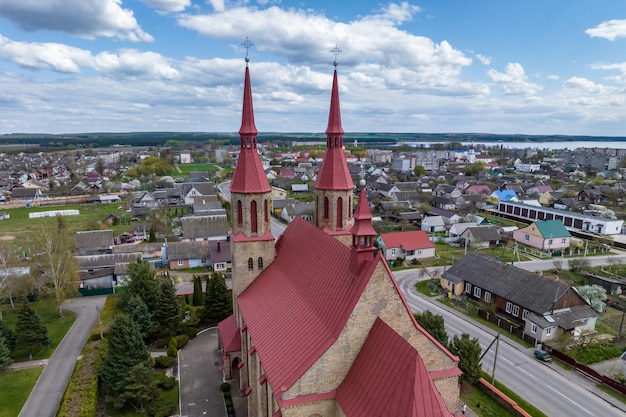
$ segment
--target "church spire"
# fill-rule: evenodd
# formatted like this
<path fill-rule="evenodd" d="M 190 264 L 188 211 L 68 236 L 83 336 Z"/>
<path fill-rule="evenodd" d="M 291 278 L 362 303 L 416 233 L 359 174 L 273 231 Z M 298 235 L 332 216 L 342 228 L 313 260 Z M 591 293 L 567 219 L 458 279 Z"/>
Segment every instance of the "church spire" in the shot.
<path fill-rule="evenodd" d="M 378 234 L 373 227 L 371 221 L 373 216 L 369 207 L 365 186 L 365 181 L 361 179 L 361 190 L 354 214 L 354 224 L 350 230 L 352 237 L 352 257 L 351 262 L 353 270 L 358 270 L 363 261 L 372 259 L 375 251 L 375 248 L 373 244 L 375 236 Z"/>
<path fill-rule="evenodd" d="M 337 71 L 337 54 L 342 51 L 336 46 L 331 52 L 335 55 L 333 80 L 328 125 L 326 131 L 327 140 L 325 154 L 314 186 L 316 194 L 316 216 L 317 226 L 336 236 L 345 243 L 349 244 L 349 229 L 351 221 L 352 207 L 352 194 L 354 186 L 346 160 L 343 148 L 343 130 L 341 124 L 340 104 Z"/>

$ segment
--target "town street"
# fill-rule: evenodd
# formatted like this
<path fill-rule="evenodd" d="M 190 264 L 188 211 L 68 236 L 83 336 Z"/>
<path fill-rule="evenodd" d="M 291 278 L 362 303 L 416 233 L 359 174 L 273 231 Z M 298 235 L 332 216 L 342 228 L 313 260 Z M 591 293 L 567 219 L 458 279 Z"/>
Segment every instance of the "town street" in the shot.
<path fill-rule="evenodd" d="M 605 417 L 613 417 L 624 416 L 626 405 L 621 404 L 622 409 L 618 408 L 601 397 L 602 393 L 595 389 L 595 384 L 577 373 L 560 369 L 557 365 L 540 362 L 533 357 L 531 348 L 525 348 L 510 340 L 503 334 L 499 346 L 495 374 L 495 378 L 551 417 L 590 416 L 599 415 Z M 483 352 L 496 337 L 495 331 L 477 323 L 431 299 L 416 292 L 413 288 L 416 281 L 427 278 L 413 270 L 404 270 L 394 274 L 411 310 L 418 313 L 427 310 L 444 317 L 447 332 L 450 337 L 466 332 L 472 337 L 478 338 Z M 494 345 L 482 360 L 483 369 L 491 374 L 494 366 Z"/>

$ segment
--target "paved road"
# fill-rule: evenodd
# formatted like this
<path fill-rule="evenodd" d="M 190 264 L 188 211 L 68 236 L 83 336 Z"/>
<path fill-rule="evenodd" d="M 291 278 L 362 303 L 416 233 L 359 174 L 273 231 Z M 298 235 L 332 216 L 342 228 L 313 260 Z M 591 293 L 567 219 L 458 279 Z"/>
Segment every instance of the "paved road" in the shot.
<path fill-rule="evenodd" d="M 498 380 L 551 417 L 590 416 L 617 417 L 626 414 L 626 406 L 614 400 L 622 409 L 606 401 L 607 395 L 595 389 L 595 384 L 577 373 L 562 370 L 557 365 L 538 362 L 532 355 L 532 348 L 525 348 L 503 336 L 499 345 L 495 376 Z M 447 331 L 450 337 L 468 332 L 472 337 L 478 337 L 483 352 L 495 338 L 495 332 L 436 302 L 415 292 L 413 288 L 414 283 L 421 278 L 410 271 L 399 271 L 394 273 L 411 309 L 417 312 L 429 310 L 444 317 Z M 485 356 L 482 362 L 483 368 L 491 374 L 494 366 L 494 346 Z"/>
<path fill-rule="evenodd" d="M 91 331 L 98 319 L 98 309 L 103 307 L 106 296 L 95 297 L 77 298 L 65 304 L 63 308 L 77 313 L 77 318 L 72 326 L 48 361 L 36 384 L 21 411 L 18 417 L 52 417 L 56 416 L 57 411 L 78 357 L 88 338 Z"/>
<path fill-rule="evenodd" d="M 180 417 L 225 417 L 226 413 L 223 397 L 219 386 L 223 379 L 222 371 L 220 370 L 221 360 L 218 350 L 218 343 L 217 328 L 212 328 L 200 333 L 187 344 L 179 353 Z"/>

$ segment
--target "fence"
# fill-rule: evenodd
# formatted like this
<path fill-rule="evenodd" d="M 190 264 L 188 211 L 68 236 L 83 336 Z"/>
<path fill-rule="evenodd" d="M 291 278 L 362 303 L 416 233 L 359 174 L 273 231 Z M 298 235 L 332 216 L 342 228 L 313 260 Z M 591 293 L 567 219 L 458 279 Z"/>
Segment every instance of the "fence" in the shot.
<path fill-rule="evenodd" d="M 583 364 L 578 363 L 577 361 L 556 349 L 547 345 L 543 346 L 550 352 L 552 356 L 566 363 L 571 366 L 577 371 L 587 377 L 597 382 L 608 386 L 625 395 L 626 395 L 626 386 L 606 376 L 599 373 L 593 369 Z"/>

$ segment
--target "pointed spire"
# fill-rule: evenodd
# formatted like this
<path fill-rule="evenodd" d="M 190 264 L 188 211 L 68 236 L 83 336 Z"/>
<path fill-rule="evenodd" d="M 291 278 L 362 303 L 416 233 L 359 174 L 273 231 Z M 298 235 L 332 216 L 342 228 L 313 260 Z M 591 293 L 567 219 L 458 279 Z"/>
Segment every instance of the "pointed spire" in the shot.
<path fill-rule="evenodd" d="M 254 135 L 258 134 L 255 124 L 251 87 L 248 63 L 250 58 L 246 57 L 246 64 L 244 86 L 244 91 L 242 113 L 242 123 L 239 132 L 240 135 Z"/>
<path fill-rule="evenodd" d="M 338 136 L 342 136 L 344 132 L 342 128 L 338 87 L 338 82 L 337 71 L 335 68 L 334 72 L 330 108 L 328 121 L 328 125 L 325 133 L 328 135 Z"/>
<path fill-rule="evenodd" d="M 376 236 L 378 234 L 373 227 L 371 221 L 373 217 L 369 205 L 365 189 L 366 187 L 362 185 L 357 204 L 354 213 L 354 224 L 350 230 L 354 237 Z M 357 246 L 362 247 L 362 244 Z"/>

